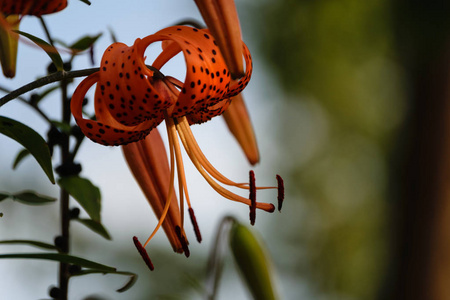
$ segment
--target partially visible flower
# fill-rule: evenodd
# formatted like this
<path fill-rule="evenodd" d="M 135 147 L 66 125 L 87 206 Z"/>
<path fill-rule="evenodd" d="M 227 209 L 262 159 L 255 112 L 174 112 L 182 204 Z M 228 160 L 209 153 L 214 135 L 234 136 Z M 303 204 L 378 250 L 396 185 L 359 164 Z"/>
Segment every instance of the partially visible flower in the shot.
<path fill-rule="evenodd" d="M 239 20 L 234 0 L 194 0 L 208 28 L 216 40 L 227 65 L 233 78 L 239 78 L 244 76 L 244 66 L 242 58 L 243 54 L 241 45 L 242 41 Z"/>
<path fill-rule="evenodd" d="M 16 66 L 18 47 L 18 35 L 10 31 L 19 29 L 19 15 L 8 15 L 3 21 L 8 25 L 4 26 L 0 26 L 0 61 L 2 68 L 3 73 L 5 77 L 9 78 L 13 78 L 15 76 Z"/>
<path fill-rule="evenodd" d="M 0 11 L 5 15 L 13 15 L 11 14 L 20 15 L 30 15 L 39 16 L 53 13 L 63 10 L 67 5 L 67 0 L 0 0 Z"/>
<path fill-rule="evenodd" d="M 63 10 L 67 5 L 67 0 L 0 0 L 0 60 L 5 77 L 11 78 L 15 77 L 18 43 L 18 34 L 14 32 L 14 31 L 19 29 L 20 21 L 22 16 L 27 15 L 40 16 L 57 12 Z"/>
<path fill-rule="evenodd" d="M 238 15 L 235 5 L 234 0 L 195 0 L 201 14 L 207 26 L 216 40 L 230 72 L 234 78 L 239 78 L 244 75 L 243 56 L 243 51 L 241 45 L 241 32 Z M 254 165 L 260 161 L 259 152 L 255 134 L 250 119 L 247 109 L 241 94 L 233 98 L 229 107 L 223 114 L 226 123 L 231 132 L 237 140 L 244 152 L 249 162 Z"/>
<path fill-rule="evenodd" d="M 130 47 L 121 43 L 114 43 L 105 52 L 103 56 L 100 71 L 89 76 L 80 83 L 72 97 L 71 109 L 76 121 L 85 135 L 95 142 L 105 145 L 126 145 L 123 150 L 133 152 L 138 164 L 144 163 L 151 154 L 142 150 L 151 147 L 152 141 L 142 141 L 158 124 L 165 120 L 169 141 L 170 167 L 170 178 L 166 199 L 173 199 L 174 165 L 177 167 L 180 203 L 181 227 L 172 222 L 170 233 L 174 231 L 185 253 L 188 254 L 187 243 L 183 229 L 183 204 L 185 198 L 198 240 L 200 235 L 189 199 L 181 153 L 180 140 L 192 162 L 211 187 L 225 198 L 246 204 L 250 207 L 250 220 L 254 224 L 256 208 L 271 212 L 275 209 L 274 204 L 257 202 L 254 174 L 250 172 L 250 183 L 234 183 L 216 170 L 205 157 L 197 143 L 190 129 L 190 125 L 203 123 L 224 112 L 230 106 L 230 98 L 240 93 L 248 83 L 252 69 L 250 53 L 245 45 L 241 42 L 246 64 L 245 75 L 238 81 L 232 80 L 230 74 L 216 43 L 209 31 L 183 26 L 174 26 L 162 30 L 153 35 L 135 41 L 134 45 Z M 169 60 L 180 52 L 184 55 L 186 66 L 186 74 L 184 82 L 172 77 L 162 75 L 159 71 Z M 85 95 L 93 84 L 97 84 L 95 91 L 95 120 L 84 118 L 82 114 L 82 103 Z M 162 51 L 152 64 L 152 69 L 146 67 L 144 53 L 148 46 L 156 42 L 162 42 Z M 166 201 L 163 196 L 147 196 L 152 205 L 160 205 L 154 212 L 161 211 L 162 203 L 165 203 L 157 229 L 163 223 L 173 201 Z M 221 184 L 249 190 L 250 194 L 249 198 L 242 197 L 224 188 Z M 143 246 L 135 237 L 135 245 L 150 267 L 152 266 L 144 248 L 153 236 L 154 232 Z M 157 167 L 154 160 L 145 171 L 136 173 L 155 172 L 149 178 L 159 178 L 167 182 L 167 176 L 159 177 L 155 171 Z M 143 190 L 156 188 L 149 187 L 150 181 L 139 181 Z M 134 164 L 133 171 L 142 167 Z M 130 146 L 131 142 L 137 142 L 137 146 Z"/>

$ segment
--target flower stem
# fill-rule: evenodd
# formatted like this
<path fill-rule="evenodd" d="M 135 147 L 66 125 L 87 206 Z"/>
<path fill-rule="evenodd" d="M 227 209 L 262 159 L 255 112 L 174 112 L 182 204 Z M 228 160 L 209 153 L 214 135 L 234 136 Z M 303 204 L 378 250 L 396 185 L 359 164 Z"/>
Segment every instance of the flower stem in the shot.
<path fill-rule="evenodd" d="M 62 253 L 69 253 L 70 247 L 70 235 L 69 226 L 70 222 L 69 199 L 69 195 L 67 191 L 61 188 L 60 198 L 61 230 L 62 241 L 61 248 Z M 60 296 L 59 300 L 67 300 L 68 292 L 68 283 L 70 275 L 69 272 L 69 264 L 60 262 L 59 271 L 59 282 Z M 70 124 L 70 119 L 71 115 L 70 110 L 70 102 L 67 96 L 67 81 L 61 81 L 62 101 L 62 121 L 66 124 Z M 71 135 L 65 134 L 61 143 L 61 162 L 63 165 L 73 161 L 73 157 L 70 152 L 70 147 L 69 143 Z"/>

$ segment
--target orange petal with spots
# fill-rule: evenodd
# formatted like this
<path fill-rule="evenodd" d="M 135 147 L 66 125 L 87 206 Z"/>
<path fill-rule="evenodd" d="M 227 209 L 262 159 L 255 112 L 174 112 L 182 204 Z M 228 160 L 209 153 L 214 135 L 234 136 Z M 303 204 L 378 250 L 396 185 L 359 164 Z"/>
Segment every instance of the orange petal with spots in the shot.
<path fill-rule="evenodd" d="M 105 113 L 95 120 L 87 119 L 84 118 L 82 112 L 82 104 L 87 91 L 100 79 L 99 71 L 89 76 L 81 82 L 73 94 L 71 102 L 71 111 L 78 125 L 86 136 L 95 142 L 105 145 L 120 145 L 125 144 L 143 139 L 151 130 L 159 124 L 156 120 L 147 120 L 135 126 L 128 126 L 121 124 L 112 118 L 110 114 Z"/>

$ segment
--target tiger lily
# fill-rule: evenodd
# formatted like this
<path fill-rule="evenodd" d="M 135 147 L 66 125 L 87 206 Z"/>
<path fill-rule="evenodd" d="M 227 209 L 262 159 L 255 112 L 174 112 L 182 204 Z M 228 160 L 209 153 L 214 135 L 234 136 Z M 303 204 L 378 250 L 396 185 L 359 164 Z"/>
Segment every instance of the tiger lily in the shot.
<path fill-rule="evenodd" d="M 21 16 L 26 15 L 40 16 L 57 12 L 63 9 L 67 6 L 67 0 L 2 0 L 0 3 L 0 61 L 2 66 L 3 74 L 8 78 L 13 78 L 15 75 L 18 44 L 18 34 L 13 31 L 18 31 L 20 23 Z"/>
<path fill-rule="evenodd" d="M 173 26 L 141 39 L 137 39 L 132 47 L 119 43 L 114 43 L 104 53 L 99 71 L 89 76 L 82 81 L 73 94 L 71 104 L 72 114 L 84 134 L 93 141 L 105 145 L 124 145 L 123 150 L 128 161 L 138 160 L 129 164 L 136 177 L 146 174 L 154 183 L 156 177 L 167 183 L 167 174 L 170 173 L 168 187 L 153 183 L 149 189 L 149 179 L 140 180 L 141 188 L 160 191 L 166 189 L 166 194 L 147 193 L 148 198 L 160 221 L 143 246 L 135 236 L 134 243 L 149 267 L 154 269 L 145 248 L 160 226 L 166 226 L 171 236 L 179 239 L 177 244 L 169 238 L 176 252 L 183 252 L 189 256 L 188 243 L 183 227 L 183 205 L 185 199 L 197 239 L 201 242 L 201 237 L 189 198 L 181 153 L 180 140 L 193 164 L 213 189 L 227 199 L 243 203 L 249 206 L 251 223 L 254 224 L 256 208 L 272 213 L 275 209 L 274 204 L 256 202 L 256 190 L 275 187 L 255 187 L 254 172 L 250 171 L 250 183 L 237 183 L 227 178 L 214 168 L 202 152 L 190 129 L 190 125 L 203 123 L 221 114 L 229 107 L 231 98 L 239 94 L 249 82 L 252 70 L 251 57 L 247 47 L 241 42 L 245 64 L 245 75 L 238 80 L 232 80 L 230 74 L 215 40 L 207 29 L 200 29 L 184 26 Z M 161 149 L 161 142 L 150 134 L 164 119 L 169 140 L 170 169 L 160 164 L 159 159 L 151 159 L 152 154 L 147 151 L 154 146 Z M 164 76 L 159 70 L 172 58 L 180 52 L 184 55 L 186 66 L 186 73 L 184 82 L 170 76 Z M 82 103 L 87 92 L 96 83 L 94 104 L 95 108 L 95 120 L 83 118 Z M 144 53 L 148 46 L 156 42 L 161 42 L 162 50 L 150 67 L 146 67 Z M 177 168 L 180 203 L 179 213 L 172 213 L 179 208 L 174 205 L 174 164 Z M 248 190 L 250 195 L 247 199 L 224 188 L 221 184 Z M 283 190 L 281 178 L 277 175 L 279 198 Z M 166 175 L 159 176 L 155 170 L 165 168 Z M 168 222 L 164 223 L 169 213 Z"/>

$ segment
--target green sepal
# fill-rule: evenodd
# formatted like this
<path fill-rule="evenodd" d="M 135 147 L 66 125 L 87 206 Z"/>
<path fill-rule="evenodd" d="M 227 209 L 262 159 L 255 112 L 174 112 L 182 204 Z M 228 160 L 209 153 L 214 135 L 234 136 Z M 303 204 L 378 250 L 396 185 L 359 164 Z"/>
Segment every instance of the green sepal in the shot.
<path fill-rule="evenodd" d="M 100 222 L 101 196 L 99 188 L 94 185 L 87 179 L 77 176 L 69 176 L 58 179 L 58 185 L 68 192 L 83 208 L 94 221 Z"/>
<path fill-rule="evenodd" d="M 230 231 L 230 246 L 235 261 L 254 299 L 263 300 L 273 300 L 278 298 L 275 292 L 272 276 L 271 264 L 263 246 L 258 240 L 253 232 L 246 227 L 236 222 L 235 222 Z"/>
<path fill-rule="evenodd" d="M 19 31 L 14 31 L 17 33 L 21 35 L 26 37 L 32 41 L 38 46 L 44 50 L 50 58 L 54 64 L 58 72 L 59 71 L 63 71 L 63 61 L 61 57 L 56 48 L 45 41 L 35 36 L 25 32 Z"/>
<path fill-rule="evenodd" d="M 100 272 L 105 273 L 112 272 L 116 272 L 116 268 L 97 263 L 86 259 L 74 256 L 60 253 L 15 253 L 13 254 L 0 254 L 0 259 L 34 259 L 49 260 L 56 261 L 64 263 L 77 265 L 84 268 L 93 269 Z"/>
<path fill-rule="evenodd" d="M 0 133 L 5 135 L 13 139 L 19 143 L 31 153 L 35 158 L 49 179 L 54 185 L 55 182 L 52 166 L 51 158 L 49 149 L 47 144 L 43 138 L 35 131 L 29 127 L 21 123 L 6 117 L 0 116 Z"/>
<path fill-rule="evenodd" d="M 111 240 L 111 237 L 106 229 L 100 222 L 92 220 L 93 219 L 82 219 L 76 218 L 74 220 L 79 222 L 87 227 L 96 233 L 108 240 Z"/>

